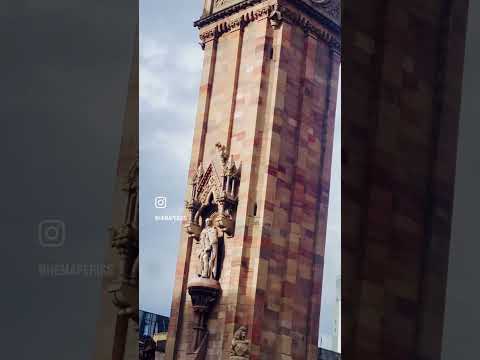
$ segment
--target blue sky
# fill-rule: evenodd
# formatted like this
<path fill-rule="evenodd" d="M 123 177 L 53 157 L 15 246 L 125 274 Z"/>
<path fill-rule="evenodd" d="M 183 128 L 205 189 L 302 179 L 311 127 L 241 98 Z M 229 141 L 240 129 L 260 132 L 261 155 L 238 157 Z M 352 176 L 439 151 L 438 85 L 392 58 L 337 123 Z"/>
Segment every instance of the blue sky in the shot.
<path fill-rule="evenodd" d="M 181 229 L 180 221 L 155 220 L 156 216 L 179 216 L 183 214 L 184 193 L 187 182 L 186 176 L 190 154 L 203 53 L 198 43 L 198 31 L 193 26 L 193 21 L 200 16 L 202 0 L 163 1 L 153 0 L 141 0 L 140 5 L 140 213 L 140 262 L 140 309 L 169 316 L 177 255 Z M 340 273 L 340 154 L 339 148 L 340 131 L 335 131 L 329 216 L 328 222 L 320 332 L 326 334 L 332 333 L 335 305 L 335 282 Z M 156 209 L 155 199 L 159 196 L 167 197 L 167 209 Z M 340 107 L 337 105 L 336 130 L 340 129 L 339 123 Z"/>

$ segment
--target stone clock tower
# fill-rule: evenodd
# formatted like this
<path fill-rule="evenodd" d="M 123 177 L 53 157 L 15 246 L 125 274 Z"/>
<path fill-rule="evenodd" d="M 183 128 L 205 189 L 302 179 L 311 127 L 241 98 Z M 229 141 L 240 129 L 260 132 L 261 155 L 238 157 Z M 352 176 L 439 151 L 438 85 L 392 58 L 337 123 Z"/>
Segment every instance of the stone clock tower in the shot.
<path fill-rule="evenodd" d="M 339 1 L 334 0 L 205 0 L 201 18 L 194 24 L 199 28 L 204 60 L 186 198 L 186 221 L 183 225 L 166 354 L 167 360 L 270 359 L 316 360 L 327 217 L 330 171 L 340 53 Z"/>

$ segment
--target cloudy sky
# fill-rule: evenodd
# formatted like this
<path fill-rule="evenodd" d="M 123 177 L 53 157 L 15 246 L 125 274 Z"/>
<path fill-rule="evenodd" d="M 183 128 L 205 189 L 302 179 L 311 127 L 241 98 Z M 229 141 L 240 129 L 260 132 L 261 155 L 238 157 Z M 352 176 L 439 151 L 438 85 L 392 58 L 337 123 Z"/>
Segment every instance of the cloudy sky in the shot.
<path fill-rule="evenodd" d="M 181 227 L 178 221 L 156 221 L 155 216 L 179 216 L 183 214 L 184 189 L 187 183 L 186 177 L 190 153 L 203 52 L 198 44 L 198 33 L 192 24 L 200 15 L 202 0 L 163 1 L 151 0 L 141 0 L 140 5 L 140 209 L 141 262 L 140 275 L 140 309 L 169 316 L 179 238 Z M 335 131 L 336 142 L 333 157 L 330 212 L 328 223 L 320 333 L 330 335 L 333 328 L 336 280 L 340 273 L 340 153 L 339 149 L 340 131 Z M 167 209 L 157 209 L 154 203 L 157 196 L 167 197 Z M 338 120 L 341 111 L 337 110 L 336 130 L 340 128 Z"/>

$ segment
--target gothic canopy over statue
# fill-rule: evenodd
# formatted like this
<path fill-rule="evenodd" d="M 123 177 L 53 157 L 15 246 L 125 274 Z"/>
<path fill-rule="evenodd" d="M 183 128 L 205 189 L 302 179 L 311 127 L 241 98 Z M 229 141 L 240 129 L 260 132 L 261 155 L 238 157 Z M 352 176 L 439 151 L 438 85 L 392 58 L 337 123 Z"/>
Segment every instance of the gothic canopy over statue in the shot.
<path fill-rule="evenodd" d="M 226 147 L 219 143 L 216 143 L 216 155 L 205 171 L 202 163 L 199 164 L 196 172 L 192 177 L 190 182 L 191 190 L 191 198 L 186 203 L 186 207 L 189 212 L 189 218 L 186 227 L 187 233 L 197 241 L 201 241 L 200 237 L 202 229 L 206 227 L 207 218 L 211 223 L 208 227 L 212 226 L 217 230 L 228 235 L 233 235 L 235 214 L 238 201 L 238 190 L 240 182 L 241 167 L 236 164 L 232 156 L 227 153 Z"/>

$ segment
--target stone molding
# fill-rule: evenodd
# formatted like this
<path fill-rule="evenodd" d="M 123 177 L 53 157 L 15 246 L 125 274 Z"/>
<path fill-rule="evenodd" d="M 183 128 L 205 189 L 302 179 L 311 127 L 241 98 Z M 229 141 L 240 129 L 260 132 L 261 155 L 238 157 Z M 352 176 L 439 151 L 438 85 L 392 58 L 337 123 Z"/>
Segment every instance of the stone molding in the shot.
<path fill-rule="evenodd" d="M 340 24 L 341 18 L 341 0 L 312 0 L 310 1 L 314 4 L 312 6 L 316 8 L 320 8 L 323 13 L 324 13 L 332 19 L 335 23 Z M 300 0 L 296 0 L 297 2 Z"/>
<path fill-rule="evenodd" d="M 225 19 L 222 17 L 217 20 L 225 20 L 218 22 L 216 26 L 200 32 L 200 37 L 202 48 L 204 47 L 205 43 L 211 41 L 225 33 L 232 32 L 238 30 L 252 22 L 258 20 L 263 19 L 271 14 L 275 9 L 275 5 L 269 4 L 261 8 L 247 11 L 236 17 L 232 19 Z"/>
<path fill-rule="evenodd" d="M 330 26 L 317 26 L 311 22 L 309 18 L 300 11 L 277 3 L 273 3 L 263 0 L 251 0 L 233 6 L 207 18 L 198 20 L 195 24 L 200 30 L 201 47 L 204 48 L 205 44 L 218 38 L 224 34 L 238 30 L 252 22 L 269 17 L 274 28 L 278 28 L 283 21 L 299 26 L 304 30 L 306 34 L 325 41 L 334 52 L 340 54 L 341 45 L 339 28 L 332 31 Z M 241 13 L 232 19 L 227 16 L 263 2 L 267 2 L 265 6 L 254 9 L 250 9 Z M 205 26 L 215 21 L 217 22 L 215 26 L 210 27 L 202 31 Z M 320 21 L 321 25 L 325 24 Z"/>
<path fill-rule="evenodd" d="M 281 5 L 276 8 L 277 13 L 281 14 L 281 20 L 286 21 L 294 25 L 296 25 L 302 28 L 306 34 L 325 41 L 335 52 L 340 53 L 341 46 L 340 39 L 339 35 L 331 32 L 324 28 L 315 26 L 308 18 L 301 13 L 297 11 L 295 11 L 288 7 Z"/>
<path fill-rule="evenodd" d="M 341 9 L 340 0 L 280 0 L 279 2 L 291 4 L 310 16 L 311 16 L 336 33 L 340 32 Z M 194 26 L 201 28 L 243 10 L 269 0 L 245 0 L 214 12 L 195 21 Z M 224 5 L 220 5 L 215 5 L 214 9 Z"/>

